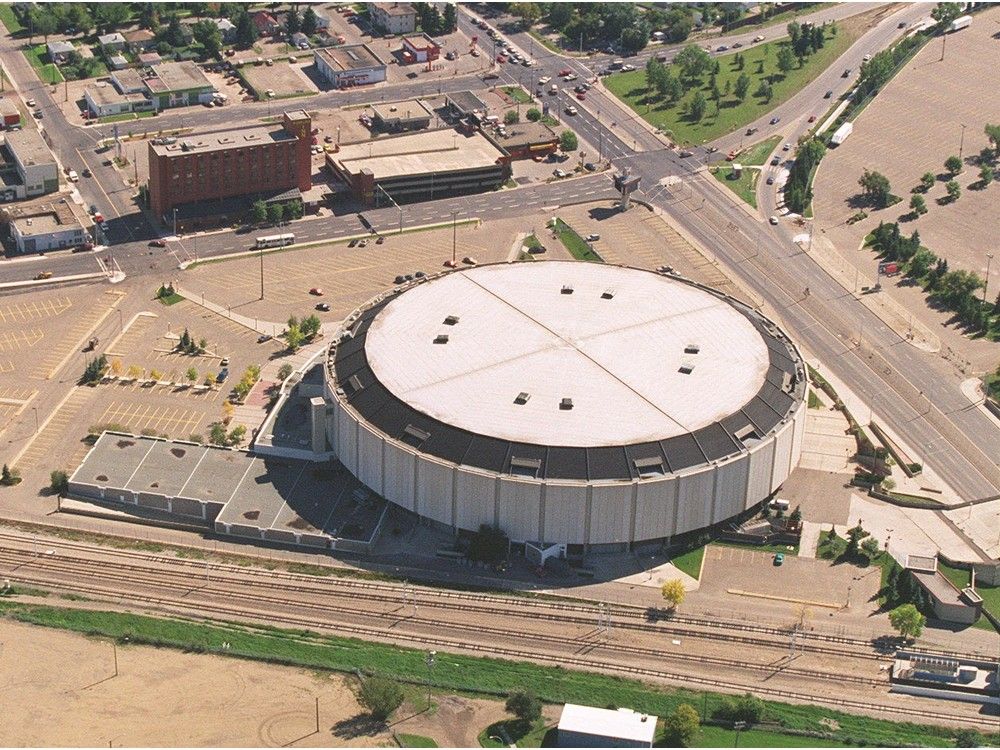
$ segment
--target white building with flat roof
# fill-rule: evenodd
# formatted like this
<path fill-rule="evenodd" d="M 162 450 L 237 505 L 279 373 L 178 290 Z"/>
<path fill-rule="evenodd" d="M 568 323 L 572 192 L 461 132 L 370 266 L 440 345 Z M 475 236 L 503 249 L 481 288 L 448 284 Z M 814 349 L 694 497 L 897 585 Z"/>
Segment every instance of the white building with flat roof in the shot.
<path fill-rule="evenodd" d="M 614 710 L 565 703 L 558 726 L 558 746 L 566 748 L 652 748 L 658 718 L 626 708 Z"/>

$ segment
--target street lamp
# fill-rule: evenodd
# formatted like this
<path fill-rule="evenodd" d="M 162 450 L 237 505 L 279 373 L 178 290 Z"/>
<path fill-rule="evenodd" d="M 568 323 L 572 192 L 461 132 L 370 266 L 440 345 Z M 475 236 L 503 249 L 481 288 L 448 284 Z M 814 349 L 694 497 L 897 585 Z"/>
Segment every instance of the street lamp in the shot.
<path fill-rule="evenodd" d="M 964 136 L 967 125 L 963 123 L 961 126 L 962 130 L 961 135 L 960 142 L 959 159 L 961 160 L 963 155 L 964 143 Z"/>
<path fill-rule="evenodd" d="M 426 664 L 428 669 L 427 690 L 427 701 L 428 709 L 430 706 L 430 699 L 431 677 L 433 668 L 436 662 L 436 650 L 430 650 L 426 656 Z"/>
<path fill-rule="evenodd" d="M 983 298 L 983 303 L 985 306 L 987 299 L 987 294 L 990 275 L 990 270 L 991 262 L 994 256 L 993 253 L 987 253 L 987 263 L 986 276 L 984 285 Z"/>

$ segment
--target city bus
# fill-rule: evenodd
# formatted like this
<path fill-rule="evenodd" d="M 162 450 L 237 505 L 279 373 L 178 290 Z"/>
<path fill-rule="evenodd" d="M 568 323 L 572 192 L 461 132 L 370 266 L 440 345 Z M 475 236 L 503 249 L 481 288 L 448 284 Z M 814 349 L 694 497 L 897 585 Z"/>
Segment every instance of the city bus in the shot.
<path fill-rule="evenodd" d="M 287 246 L 294 243 L 295 237 L 293 233 L 258 237 L 256 240 L 256 249 Z"/>

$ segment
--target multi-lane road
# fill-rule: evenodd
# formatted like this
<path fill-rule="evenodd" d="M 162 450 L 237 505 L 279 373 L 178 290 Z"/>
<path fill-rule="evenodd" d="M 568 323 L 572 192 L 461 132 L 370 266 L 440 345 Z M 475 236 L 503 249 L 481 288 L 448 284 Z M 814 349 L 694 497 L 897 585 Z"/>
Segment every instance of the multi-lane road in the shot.
<path fill-rule="evenodd" d="M 769 226 L 719 191 L 705 170 L 706 149 L 686 159 L 598 87 L 592 89 L 585 104 L 574 101 L 568 85 L 551 99 L 560 109 L 572 100 L 580 110 L 571 123 L 587 143 L 588 154 L 600 154 L 620 169 L 627 167 L 642 178 L 644 198 L 703 246 L 772 311 L 804 347 L 868 400 L 877 415 L 902 435 L 929 464 L 964 497 L 975 498 L 1000 494 L 1000 445 L 993 422 L 972 408 L 959 390 L 956 374 L 944 361 L 910 347 L 832 279 L 791 240 L 791 228 Z M 96 176 L 80 184 L 81 196 L 111 217 L 109 231 L 114 257 L 127 274 L 162 273 L 184 258 L 212 256 L 248 247 L 249 235 L 226 231 L 184 239 L 172 253 L 146 247 L 154 235 L 117 172 L 102 165 L 93 150 L 105 131 L 67 124 L 50 97 L 50 87 L 40 83 L 10 39 L 0 44 L 0 60 L 25 94 L 42 102 L 45 127 L 62 162 L 79 170 L 88 165 Z M 365 211 L 365 216 L 382 231 L 409 226 L 473 217 L 485 220 L 534 212 L 544 216 L 546 207 L 615 195 L 607 173 L 508 191 L 431 201 L 402 207 Z M 908 6 L 887 15 L 827 71 L 779 108 L 782 134 L 792 141 L 829 88 L 841 94 L 852 81 L 839 77 L 846 66 L 857 70 L 861 57 L 885 47 L 900 34 L 899 23 L 909 24 L 926 14 L 928 7 Z M 383 86 L 379 91 L 327 92 L 309 101 L 311 108 L 485 87 L 477 75 Z M 501 81 L 513 82 L 524 75 L 557 77 L 558 70 L 568 67 L 581 77 L 592 76 L 595 61 L 552 54 L 523 33 L 507 36 L 525 51 L 533 50 L 534 68 L 501 67 Z M 245 122 L 248 112 L 267 114 L 263 104 L 212 110 L 192 110 L 160 115 L 156 127 L 217 127 L 230 124 L 236 110 Z M 354 212 L 298 222 L 294 230 L 302 242 L 357 233 L 363 229 Z M 81 254 L 46 258 L 46 268 L 64 274 L 95 271 L 94 257 Z M 30 278 L 37 268 L 31 260 L 0 263 L 0 281 Z M 475 34 L 469 16 L 459 13 L 461 29 Z M 819 15 L 829 19 L 845 5 Z M 739 136 L 734 133 L 717 141 L 721 145 Z M 761 32 L 778 36 L 782 27 Z M 766 125 L 756 137 L 767 137 Z"/>

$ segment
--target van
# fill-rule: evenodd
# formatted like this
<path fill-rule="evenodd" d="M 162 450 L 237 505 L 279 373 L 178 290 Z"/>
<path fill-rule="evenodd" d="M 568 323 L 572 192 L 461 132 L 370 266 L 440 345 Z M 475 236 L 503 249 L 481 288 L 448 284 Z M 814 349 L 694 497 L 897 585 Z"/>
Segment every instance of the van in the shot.
<path fill-rule="evenodd" d="M 68 177 L 69 181 L 74 183 L 79 181 L 79 177 L 76 171 L 71 169 L 68 173 Z"/>
<path fill-rule="evenodd" d="M 558 92 L 558 85 L 554 83 L 550 85 L 549 90 L 550 95 L 556 95 Z"/>

